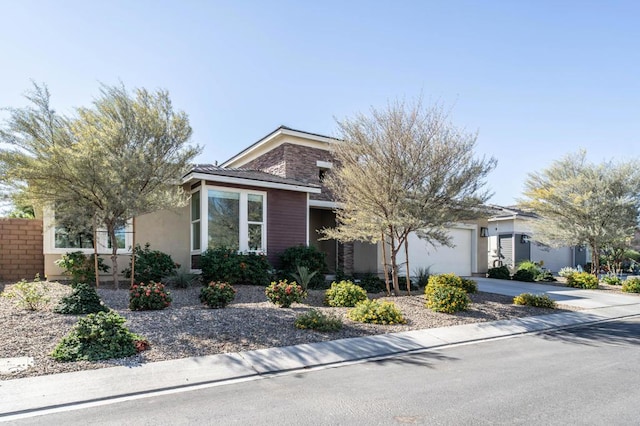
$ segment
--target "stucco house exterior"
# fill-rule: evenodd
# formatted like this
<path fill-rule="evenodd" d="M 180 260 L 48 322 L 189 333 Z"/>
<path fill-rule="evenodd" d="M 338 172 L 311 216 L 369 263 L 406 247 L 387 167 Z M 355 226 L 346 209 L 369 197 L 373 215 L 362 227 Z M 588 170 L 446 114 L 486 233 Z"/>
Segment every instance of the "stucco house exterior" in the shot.
<path fill-rule="evenodd" d="M 335 226 L 335 210 L 338 206 L 322 183 L 324 175 L 335 166 L 331 148 L 336 140 L 330 137 L 281 126 L 220 165 L 196 165 L 183 177 L 182 186 L 190 196 L 189 206 L 152 213 L 135 218 L 136 244 L 151 243 L 151 248 L 166 252 L 186 269 L 197 270 L 201 253 L 208 248 L 220 246 L 234 247 L 243 252 L 253 251 L 265 253 L 272 264 L 277 267 L 279 254 L 288 247 L 299 245 L 314 245 L 326 254 L 329 274 L 341 270 L 347 273 L 382 273 L 382 251 L 380 245 L 361 243 L 340 243 L 334 240 L 322 240 L 318 232 L 322 228 Z M 453 272 L 462 275 L 484 274 L 487 269 L 487 238 L 480 235 L 480 229 L 489 226 L 484 220 L 457 224 L 450 229 L 455 247 L 431 247 L 414 235 L 410 237 L 410 264 L 412 272 L 418 267 L 429 267 L 432 273 Z M 54 226 L 53 212 L 44 213 L 44 231 L 45 273 L 52 279 L 61 277 L 62 271 L 53 264 L 64 252 L 79 250 L 92 253 L 92 242 L 65 238 L 64 228 Z M 118 251 L 124 256 L 118 263 L 127 266 L 133 239 L 130 227 L 122 230 Z M 98 249 L 103 256 L 111 253 L 105 238 L 98 233 Z"/>
<path fill-rule="evenodd" d="M 588 249 L 584 247 L 569 247 L 551 248 L 535 241 L 535 235 L 532 229 L 532 223 L 539 218 L 533 213 L 521 210 L 515 207 L 503 207 L 494 205 L 489 207 L 493 213 L 488 220 L 488 268 L 502 265 L 506 265 L 513 271 L 519 262 L 526 260 L 537 262 L 542 262 L 544 267 L 550 271 L 556 273 L 563 267 L 568 267 L 584 266 L 589 258 Z"/>

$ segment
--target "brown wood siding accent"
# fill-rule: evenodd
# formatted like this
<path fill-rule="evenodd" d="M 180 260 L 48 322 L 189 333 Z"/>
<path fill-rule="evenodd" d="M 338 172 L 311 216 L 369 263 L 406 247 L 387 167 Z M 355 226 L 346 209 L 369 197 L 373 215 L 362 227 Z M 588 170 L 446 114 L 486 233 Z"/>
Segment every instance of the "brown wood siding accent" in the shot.
<path fill-rule="evenodd" d="M 267 197 L 267 256 L 270 263 L 277 268 L 280 266 L 279 255 L 288 247 L 307 244 L 307 194 L 303 193 L 280 190 L 269 190 Z"/>

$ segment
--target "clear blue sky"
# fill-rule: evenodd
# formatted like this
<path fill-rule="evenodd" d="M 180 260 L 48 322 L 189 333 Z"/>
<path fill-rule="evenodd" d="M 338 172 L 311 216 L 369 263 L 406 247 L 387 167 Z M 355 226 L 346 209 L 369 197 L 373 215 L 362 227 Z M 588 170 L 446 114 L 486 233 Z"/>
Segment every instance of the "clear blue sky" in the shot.
<path fill-rule="evenodd" d="M 639 158 L 640 151 L 640 3 L 636 1 L 327 1 L 65 1 L 0 1 L 0 106 L 22 107 L 32 80 L 48 84 L 56 111 L 70 114 L 75 106 L 87 106 L 98 93 L 100 83 L 169 90 L 175 107 L 188 113 L 194 130 L 193 141 L 205 147 L 199 162 L 224 161 L 282 124 L 311 132 L 336 135 L 335 118 L 344 118 L 399 97 L 412 98 L 422 93 L 426 101 L 443 103 L 452 108 L 452 122 L 471 131 L 478 131 L 477 155 L 495 156 L 500 164 L 490 177 L 488 186 L 496 193 L 490 202 L 508 206 L 520 195 L 526 174 L 547 166 L 556 158 L 585 147 L 591 160 Z"/>

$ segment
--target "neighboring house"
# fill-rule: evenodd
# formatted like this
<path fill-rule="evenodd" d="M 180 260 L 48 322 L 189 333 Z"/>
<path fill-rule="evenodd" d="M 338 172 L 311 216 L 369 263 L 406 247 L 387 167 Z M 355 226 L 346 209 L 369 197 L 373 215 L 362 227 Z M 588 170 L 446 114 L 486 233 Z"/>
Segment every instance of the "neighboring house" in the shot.
<path fill-rule="evenodd" d="M 531 223 L 539 218 L 533 213 L 521 210 L 515 207 L 494 206 L 488 206 L 493 211 L 493 215 L 488 219 L 488 251 L 488 268 L 505 265 L 514 270 L 518 263 L 524 260 L 530 260 L 536 262 L 542 262 L 545 268 L 556 273 L 562 268 L 567 266 L 574 267 L 578 265 L 584 266 L 589 259 L 587 249 L 583 247 L 569 247 L 551 248 L 535 241 L 535 235 L 532 230 Z"/>
<path fill-rule="evenodd" d="M 169 253 L 175 261 L 197 271 L 201 253 L 208 248 L 221 246 L 234 247 L 241 251 L 265 253 L 272 264 L 278 267 L 278 256 L 285 248 L 302 244 L 315 246 L 326 254 L 329 274 L 340 270 L 346 273 L 382 273 L 382 252 L 379 245 L 363 243 L 339 243 L 334 240 L 322 240 L 318 230 L 334 226 L 336 204 L 322 182 L 325 175 L 335 166 L 331 148 L 336 139 L 282 126 L 218 166 L 198 165 L 183 177 L 183 187 L 191 196 L 189 205 L 182 208 L 157 212 L 135 218 L 136 242 L 142 244 L 149 242 L 152 248 Z M 488 226 L 485 220 L 453 226 L 450 231 L 455 247 L 431 247 L 414 235 L 410 237 L 410 266 L 412 271 L 419 267 L 430 267 L 431 273 L 452 272 L 462 275 L 486 273 L 487 257 L 486 239 L 480 236 L 480 228 Z M 69 237 L 62 226 L 54 227 L 53 213 L 49 212 L 44 218 L 45 271 L 50 278 L 60 277 L 61 271 L 53 263 L 62 253 L 79 249 L 91 254 L 92 241 L 88 235 Z M 123 256 L 120 265 L 127 266 L 133 238 L 130 226 L 120 234 L 119 251 Z M 98 247 L 102 255 L 109 254 L 111 250 L 104 237 L 98 234 Z M 405 261 L 402 254 L 398 262 Z"/>

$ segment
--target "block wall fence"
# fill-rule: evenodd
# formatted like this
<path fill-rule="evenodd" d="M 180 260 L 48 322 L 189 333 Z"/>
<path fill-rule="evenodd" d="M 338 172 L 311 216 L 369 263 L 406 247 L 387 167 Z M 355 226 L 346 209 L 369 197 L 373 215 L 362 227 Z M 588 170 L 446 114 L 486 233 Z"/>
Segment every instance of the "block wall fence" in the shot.
<path fill-rule="evenodd" d="M 36 273 L 44 279 L 43 231 L 43 224 L 41 219 L 24 219 L 0 218 L 0 281 L 16 281 L 22 279 L 33 279 Z"/>

